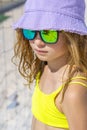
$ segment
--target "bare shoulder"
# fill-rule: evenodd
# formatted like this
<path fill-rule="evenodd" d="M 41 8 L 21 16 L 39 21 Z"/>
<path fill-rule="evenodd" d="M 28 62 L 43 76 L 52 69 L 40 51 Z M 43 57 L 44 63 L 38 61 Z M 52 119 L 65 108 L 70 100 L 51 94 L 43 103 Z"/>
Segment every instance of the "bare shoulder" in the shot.
<path fill-rule="evenodd" d="M 87 86 L 86 88 L 87 81 L 75 79 L 73 82 L 75 82 L 70 84 L 69 85 L 64 95 L 64 99 L 62 104 L 62 108 L 64 113 L 66 116 L 69 123 L 70 129 L 71 130 L 75 129 L 74 130 L 78 129 L 81 130 L 86 130 L 87 128 L 87 113 L 86 115 L 87 111 Z M 84 122 L 81 121 L 84 120 Z M 84 84 L 81 84 L 82 83 Z"/>
<path fill-rule="evenodd" d="M 74 101 L 75 100 L 76 101 L 77 100 L 86 98 L 87 100 L 87 76 L 86 78 L 83 74 L 79 74 L 79 75 L 74 76 L 68 85 L 67 89 L 65 93 L 64 98 L 67 100 L 72 99 Z"/>
<path fill-rule="evenodd" d="M 87 87 L 82 84 L 84 84 L 86 85 L 86 81 L 85 83 L 81 84 L 80 85 L 80 81 L 76 81 L 79 83 L 77 84 L 73 83 L 69 85 L 68 86 L 68 87 L 65 93 L 64 98 L 65 101 L 69 102 L 73 103 L 74 102 L 79 102 L 79 100 L 82 101 L 80 100 L 84 101 L 83 100 L 87 103 Z M 82 83 L 82 82 L 81 81 L 81 83 Z M 73 102 L 71 102 L 71 101 L 72 101 Z"/>

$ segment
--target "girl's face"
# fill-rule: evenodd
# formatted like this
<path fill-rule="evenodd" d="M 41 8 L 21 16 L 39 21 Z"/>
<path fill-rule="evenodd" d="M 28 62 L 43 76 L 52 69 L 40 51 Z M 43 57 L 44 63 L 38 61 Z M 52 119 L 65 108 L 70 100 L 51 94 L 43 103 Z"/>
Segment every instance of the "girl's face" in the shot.
<path fill-rule="evenodd" d="M 29 40 L 30 45 L 33 50 L 38 58 L 42 61 L 54 61 L 56 58 L 56 60 L 62 56 L 63 56 L 67 53 L 65 52 L 68 52 L 67 46 L 65 41 L 66 41 L 63 33 L 60 32 L 59 34 L 59 38 L 56 44 L 47 44 L 42 41 L 39 35 L 39 32 L 37 35 L 34 40 Z"/>

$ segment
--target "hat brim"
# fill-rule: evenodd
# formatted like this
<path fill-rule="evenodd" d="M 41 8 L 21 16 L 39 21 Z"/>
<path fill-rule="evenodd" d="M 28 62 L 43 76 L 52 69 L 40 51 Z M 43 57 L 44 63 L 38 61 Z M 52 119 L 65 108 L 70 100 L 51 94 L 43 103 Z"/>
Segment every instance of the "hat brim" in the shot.
<path fill-rule="evenodd" d="M 24 14 L 17 23 L 16 22 L 13 26 L 14 29 L 21 28 L 21 29 L 25 28 L 23 29 L 38 30 L 43 30 L 47 29 L 47 30 L 51 29 L 56 30 L 64 30 L 68 32 L 76 33 L 82 35 L 87 35 L 87 29 L 86 25 L 83 20 L 72 17 L 71 16 L 58 13 L 49 12 L 37 11 L 30 11 L 32 12 L 28 12 L 24 13 Z"/>

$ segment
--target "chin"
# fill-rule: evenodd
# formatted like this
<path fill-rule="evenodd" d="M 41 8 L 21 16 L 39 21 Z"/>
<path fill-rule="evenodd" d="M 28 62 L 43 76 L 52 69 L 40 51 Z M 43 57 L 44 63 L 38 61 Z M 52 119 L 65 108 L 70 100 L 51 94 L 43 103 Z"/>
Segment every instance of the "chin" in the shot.
<path fill-rule="evenodd" d="M 37 56 L 39 60 L 43 61 L 47 61 L 49 60 L 45 57 L 39 56 Z"/>

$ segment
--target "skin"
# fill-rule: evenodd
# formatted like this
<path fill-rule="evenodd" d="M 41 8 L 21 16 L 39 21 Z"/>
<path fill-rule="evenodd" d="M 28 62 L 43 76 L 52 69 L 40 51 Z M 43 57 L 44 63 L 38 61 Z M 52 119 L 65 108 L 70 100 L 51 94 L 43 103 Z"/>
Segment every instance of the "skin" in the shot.
<path fill-rule="evenodd" d="M 40 80 L 39 85 L 40 88 L 43 93 L 49 94 L 58 89 L 58 86 L 62 85 L 62 79 L 63 75 L 65 80 L 67 78 L 67 76 L 69 65 L 67 65 L 67 61 L 68 51 L 66 44 L 67 44 L 65 39 L 62 33 L 59 34 L 59 39 L 57 43 L 52 45 L 46 44 L 41 40 L 39 34 L 37 36 L 34 40 L 30 41 L 29 41 L 32 48 L 35 53 L 40 60 L 45 61 L 48 63 L 44 69 L 43 73 Z M 65 93 L 63 102 L 62 103 L 62 104 L 59 103 L 61 96 L 61 91 L 58 95 L 55 100 L 55 103 L 57 107 L 60 112 L 65 114 L 67 118 L 69 125 L 69 130 L 87 130 L 87 92 L 87 88 L 84 87 L 78 84 L 72 84 L 70 85 L 69 85 Z M 57 128 L 44 124 L 36 119 L 37 118 L 33 117 L 32 124 L 32 130 L 64 130 L 66 129 Z M 67 69 L 65 74 L 64 76 L 64 72 L 67 67 Z M 78 81 L 77 79 L 74 81 Z M 46 86 L 50 86 L 50 88 L 48 87 Z"/>

